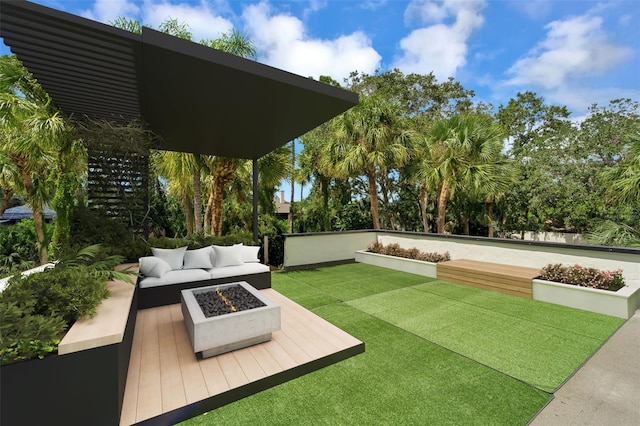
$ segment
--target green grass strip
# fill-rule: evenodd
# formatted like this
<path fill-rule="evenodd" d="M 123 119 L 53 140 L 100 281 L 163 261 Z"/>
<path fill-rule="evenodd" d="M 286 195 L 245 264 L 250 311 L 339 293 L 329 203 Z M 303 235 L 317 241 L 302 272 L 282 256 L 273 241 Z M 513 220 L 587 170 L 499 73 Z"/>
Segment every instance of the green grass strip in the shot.
<path fill-rule="evenodd" d="M 392 424 L 413 425 L 437 424 L 442 425 L 523 425 L 549 400 L 549 395 L 522 382 L 515 380 L 364 313 L 342 304 L 332 304 L 319 307 L 315 312 L 366 343 L 365 353 L 241 400 L 185 422 L 185 425 L 229 425 L 244 424 L 267 425 L 386 425 Z"/>
<path fill-rule="evenodd" d="M 567 308 L 449 283 L 443 281 L 403 288 L 347 302 L 352 306 L 444 347 L 550 392 L 560 385 L 622 324 L 623 320 L 603 315 Z"/>
<path fill-rule="evenodd" d="M 619 319 L 555 305 L 500 294 L 364 264 L 351 264 L 303 271 L 273 274 L 272 281 L 275 289 L 366 343 L 365 353 L 236 402 L 185 422 L 186 425 L 234 425 L 238 424 L 277 425 L 362 425 L 413 424 L 524 425 L 551 397 L 540 389 L 552 390 L 580 365 L 623 321 Z"/>
<path fill-rule="evenodd" d="M 346 301 L 422 283 L 434 281 L 435 279 L 365 264 L 357 263 L 351 264 L 300 271 L 272 274 L 272 285 L 276 289 L 307 308 L 312 309 L 318 306 L 339 301 Z"/>

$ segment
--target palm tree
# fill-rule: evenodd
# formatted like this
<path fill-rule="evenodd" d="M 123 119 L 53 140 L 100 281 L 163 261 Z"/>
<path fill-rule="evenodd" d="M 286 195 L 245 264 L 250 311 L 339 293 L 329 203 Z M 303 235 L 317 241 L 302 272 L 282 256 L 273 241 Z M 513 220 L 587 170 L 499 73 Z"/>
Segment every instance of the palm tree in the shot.
<path fill-rule="evenodd" d="M 637 126 L 636 132 L 628 136 L 629 141 L 627 149 L 622 160 L 617 167 L 605 169 L 602 176 L 604 181 L 609 183 L 609 193 L 612 198 L 621 203 L 628 203 L 637 206 L 640 199 L 640 126 Z"/>
<path fill-rule="evenodd" d="M 221 34 L 217 39 L 206 39 L 200 40 L 200 44 L 228 53 L 245 58 L 255 59 L 256 55 L 255 47 L 253 41 L 248 38 L 243 34 L 233 29 L 232 29 L 226 33 Z"/>
<path fill-rule="evenodd" d="M 52 200 L 53 194 L 52 180 L 54 175 L 52 171 L 56 169 L 56 158 L 55 154 L 58 150 L 58 139 L 65 129 L 65 123 L 60 113 L 54 108 L 48 95 L 15 56 L 1 56 L 0 61 L 0 148 L 2 155 L 11 165 L 7 165 L 12 171 L 3 174 L 4 179 L 12 175 L 11 190 L 17 194 L 22 195 L 32 210 L 40 261 L 45 264 L 48 259 L 47 246 L 43 221 L 43 206 Z"/>
<path fill-rule="evenodd" d="M 298 174 L 298 180 L 308 182 L 313 181 L 319 189 L 321 201 L 321 217 L 320 230 L 325 231 L 330 231 L 329 198 L 329 188 L 332 177 L 338 175 L 333 161 L 327 150 L 333 137 L 333 122 L 329 121 L 322 124 L 304 135 L 300 138 L 303 148 L 299 155 L 298 160 L 299 165 Z"/>
<path fill-rule="evenodd" d="M 186 224 L 187 234 L 193 234 L 195 221 L 193 197 L 194 167 L 194 157 L 192 154 L 167 151 L 152 151 L 151 160 L 152 167 L 156 174 L 164 179 L 167 183 L 170 193 L 177 197 L 181 202 L 184 209 Z"/>
<path fill-rule="evenodd" d="M 508 162 L 502 153 L 503 141 L 506 136 L 504 131 L 486 115 L 459 115 L 437 121 L 431 129 L 425 141 L 427 154 L 420 166 L 420 174 L 427 184 L 437 188 L 437 225 L 438 233 L 444 233 L 445 219 L 447 201 L 451 199 L 457 190 L 462 190 L 494 196 L 505 190 L 509 183 L 508 174 L 504 172 Z"/>
<path fill-rule="evenodd" d="M 346 112 L 334 122 L 335 128 L 335 138 L 329 144 L 330 155 L 338 174 L 345 177 L 350 176 L 366 175 L 367 179 L 373 225 L 374 229 L 380 229 L 378 194 L 378 185 L 380 176 L 385 175 L 390 168 L 402 166 L 410 157 L 410 145 L 414 134 L 404 126 L 404 120 L 398 105 L 389 101 L 378 95 L 373 94 L 368 96 L 362 96 L 360 104 Z"/>
<path fill-rule="evenodd" d="M 217 157 L 209 156 L 206 160 L 207 167 L 211 174 L 208 178 L 210 187 L 209 197 L 205 209 L 205 221 L 207 224 L 207 230 L 213 235 L 218 236 L 222 235 L 223 213 L 223 203 L 225 191 L 236 175 L 238 169 L 246 160 L 223 157 Z"/>

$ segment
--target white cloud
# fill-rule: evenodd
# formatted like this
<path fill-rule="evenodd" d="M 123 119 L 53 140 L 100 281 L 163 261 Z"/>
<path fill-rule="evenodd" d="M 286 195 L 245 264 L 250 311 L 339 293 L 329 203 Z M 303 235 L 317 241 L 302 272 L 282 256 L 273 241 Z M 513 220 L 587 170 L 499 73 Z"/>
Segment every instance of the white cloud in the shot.
<path fill-rule="evenodd" d="M 180 3 L 173 4 L 166 0 L 159 1 L 145 0 L 142 5 L 131 0 L 95 0 L 92 9 L 83 12 L 82 16 L 105 23 L 111 22 L 120 16 L 136 19 L 143 24 L 157 29 L 162 22 L 168 19 L 177 19 L 181 22 L 186 23 L 193 36 L 193 41 L 197 42 L 205 38 L 215 38 L 233 28 L 232 22 L 221 16 L 218 10 L 213 10 L 205 0 L 195 4 Z M 225 8 L 224 4 L 218 4 L 219 8 Z"/>
<path fill-rule="evenodd" d="M 602 18 L 583 15 L 562 21 L 553 21 L 545 27 L 548 31 L 546 39 L 541 42 L 526 56 L 519 60 L 508 70 L 508 74 L 514 76 L 506 83 L 512 85 L 534 85 L 548 89 L 561 87 L 573 78 L 585 76 L 601 75 L 618 65 L 632 54 L 632 50 L 622 46 L 618 46 L 607 40 L 606 34 L 602 30 Z"/>
<path fill-rule="evenodd" d="M 552 11 L 553 3 L 551 0 L 529 0 L 525 1 L 516 1 L 508 3 L 513 7 L 520 10 L 531 19 L 537 20 L 546 17 Z"/>
<path fill-rule="evenodd" d="M 317 78 L 321 75 L 328 75 L 339 81 L 348 76 L 351 71 L 357 70 L 369 73 L 373 73 L 380 65 L 381 56 L 372 48 L 370 39 L 363 32 L 356 32 L 333 39 L 321 39 L 313 38 L 307 35 L 302 21 L 296 17 L 285 14 L 274 14 L 268 3 L 263 2 L 245 7 L 242 15 L 247 27 L 248 35 L 255 42 L 260 61 L 265 63 L 306 77 L 310 76 Z"/>
<path fill-rule="evenodd" d="M 623 98 L 640 99 L 640 89 L 632 89 L 616 87 L 602 87 L 598 88 L 575 84 L 571 84 L 566 86 L 560 87 L 545 93 L 544 96 L 546 101 L 552 104 L 561 105 L 565 105 L 571 111 L 579 115 L 572 116 L 572 121 L 577 121 L 581 119 L 582 115 L 586 115 L 590 106 L 595 103 L 602 106 L 609 104 L 610 100 Z"/>
<path fill-rule="evenodd" d="M 82 12 L 80 16 L 105 23 L 113 22 L 117 17 L 123 16 L 128 17 L 133 17 L 139 13 L 139 7 L 133 1 L 127 0 L 96 0 L 93 5 L 92 9 Z"/>
<path fill-rule="evenodd" d="M 420 25 L 431 24 L 414 30 L 400 41 L 401 55 L 395 59 L 393 66 L 399 68 L 406 73 L 417 73 L 426 74 L 433 71 L 434 75 L 440 80 L 445 80 L 451 76 L 455 76 L 456 72 L 466 64 L 466 58 L 468 51 L 467 41 L 473 33 L 483 25 L 484 19 L 481 13 L 485 6 L 485 1 L 463 1 L 453 0 L 435 1 L 413 0 L 407 7 L 405 11 L 405 22 L 412 24 L 416 23 Z M 453 22 L 445 23 L 448 19 Z"/>
<path fill-rule="evenodd" d="M 169 18 L 178 20 L 187 24 L 193 35 L 193 41 L 197 42 L 205 38 L 215 38 L 233 28 L 233 24 L 227 19 L 222 17 L 204 1 L 198 4 L 188 4 L 184 3 L 176 4 L 169 3 L 168 1 L 156 2 L 149 0 L 145 0 L 143 8 L 143 15 L 142 22 L 156 28 L 164 21 Z"/>

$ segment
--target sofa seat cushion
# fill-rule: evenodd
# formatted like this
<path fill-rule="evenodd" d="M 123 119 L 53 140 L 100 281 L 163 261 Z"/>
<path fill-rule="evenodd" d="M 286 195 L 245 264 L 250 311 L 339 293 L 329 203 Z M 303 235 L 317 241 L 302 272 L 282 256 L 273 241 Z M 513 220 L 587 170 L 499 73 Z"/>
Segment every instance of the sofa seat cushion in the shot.
<path fill-rule="evenodd" d="M 239 265 L 213 268 L 208 270 L 211 278 L 224 278 L 228 277 L 252 274 L 267 272 L 271 271 L 270 270 L 269 266 L 263 264 L 257 263 L 246 263 Z"/>
<path fill-rule="evenodd" d="M 174 284 L 195 281 L 207 280 L 210 279 L 210 274 L 207 270 L 201 269 L 189 269 L 185 270 L 174 270 L 167 272 L 160 278 L 152 277 L 145 277 L 139 282 L 140 288 L 144 288 Z"/>

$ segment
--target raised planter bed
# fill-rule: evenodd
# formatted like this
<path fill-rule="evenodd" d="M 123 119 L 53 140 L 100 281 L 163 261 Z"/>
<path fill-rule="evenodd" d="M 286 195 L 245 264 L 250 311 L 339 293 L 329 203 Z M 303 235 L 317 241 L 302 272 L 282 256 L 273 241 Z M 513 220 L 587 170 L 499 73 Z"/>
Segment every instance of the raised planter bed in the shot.
<path fill-rule="evenodd" d="M 411 259 L 379 254 L 366 251 L 355 251 L 355 262 L 365 263 L 378 266 L 429 277 L 436 278 L 437 274 L 437 268 L 436 263 L 422 261 Z"/>
<path fill-rule="evenodd" d="M 271 339 L 272 332 L 279 330 L 281 318 L 280 306 L 261 293 L 246 282 L 238 282 L 229 284 L 182 290 L 181 306 L 187 331 L 195 353 L 201 352 L 203 358 L 209 357 L 264 342 Z M 206 317 L 197 300 L 195 295 L 214 291 L 218 289 L 224 290 L 234 286 L 241 286 L 265 306 L 210 317 Z"/>
<path fill-rule="evenodd" d="M 135 286 L 121 281 L 110 281 L 107 285 L 111 292 L 111 297 L 103 301 L 94 318 L 77 321 L 69 330 L 59 346 L 58 352 L 41 359 L 35 359 L 4 365 L 0 369 L 0 425 L 38 424 L 91 425 L 117 425 L 119 422 L 137 313 L 137 292 Z"/>
<path fill-rule="evenodd" d="M 532 281 L 533 299 L 547 302 L 627 319 L 631 317 L 640 306 L 640 285 L 634 284 L 633 283 L 622 288 L 617 291 L 610 291 L 572 285 L 537 279 Z"/>
<path fill-rule="evenodd" d="M 640 285 L 632 283 L 615 292 L 571 285 L 537 279 L 532 279 L 532 299 L 609 315 L 627 319 L 631 317 L 640 306 Z M 378 254 L 365 251 L 355 251 L 356 262 L 366 263 L 401 271 L 436 278 L 437 276 L 437 264 L 392 256 Z"/>

